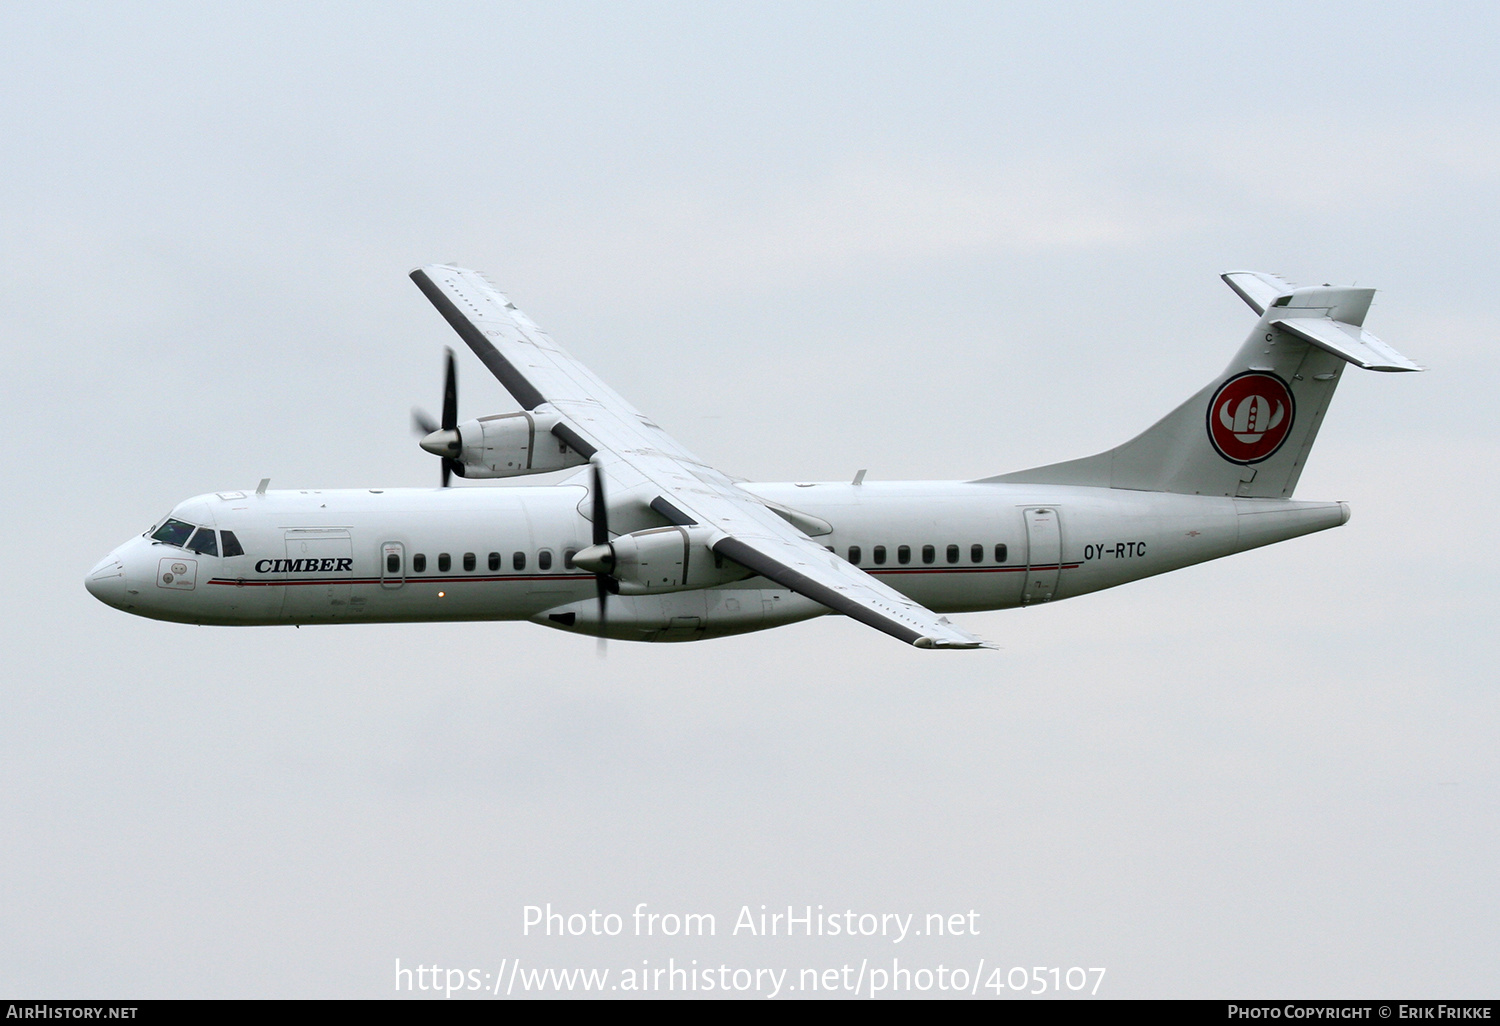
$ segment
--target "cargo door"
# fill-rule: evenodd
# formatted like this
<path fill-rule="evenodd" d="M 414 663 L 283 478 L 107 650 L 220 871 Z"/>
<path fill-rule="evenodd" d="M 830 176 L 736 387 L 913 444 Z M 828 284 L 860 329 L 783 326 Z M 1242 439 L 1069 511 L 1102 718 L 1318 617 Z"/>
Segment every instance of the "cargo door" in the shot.
<path fill-rule="evenodd" d="M 352 571 L 352 539 L 349 531 L 341 529 L 291 529 L 285 533 L 286 564 L 282 618 L 295 623 L 327 622 L 349 617 Z"/>

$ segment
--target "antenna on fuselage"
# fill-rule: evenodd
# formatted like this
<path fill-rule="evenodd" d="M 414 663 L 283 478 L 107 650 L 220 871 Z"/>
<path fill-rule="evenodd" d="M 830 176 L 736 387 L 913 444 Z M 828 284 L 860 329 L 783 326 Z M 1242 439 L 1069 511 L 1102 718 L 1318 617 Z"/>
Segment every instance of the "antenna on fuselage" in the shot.
<path fill-rule="evenodd" d="M 258 496 L 264 496 L 270 482 L 270 478 L 263 478 L 260 481 L 256 489 L 255 494 Z"/>

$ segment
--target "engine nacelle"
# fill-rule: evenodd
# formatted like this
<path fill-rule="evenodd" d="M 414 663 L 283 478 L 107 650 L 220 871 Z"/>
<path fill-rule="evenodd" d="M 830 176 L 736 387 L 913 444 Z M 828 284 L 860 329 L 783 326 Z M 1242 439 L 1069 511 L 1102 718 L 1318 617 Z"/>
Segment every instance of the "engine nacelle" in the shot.
<path fill-rule="evenodd" d="M 622 535 L 607 543 L 586 548 L 574 556 L 574 564 L 591 572 L 607 574 L 619 581 L 621 595 L 639 595 L 705 588 L 753 576 L 753 571 L 715 554 L 709 545 L 719 533 L 704 526 L 670 526 Z"/>
<path fill-rule="evenodd" d="M 561 419 L 557 414 L 523 412 L 479 418 L 458 424 L 458 452 L 453 456 L 460 464 L 460 476 L 469 479 L 503 478 L 543 473 L 586 465 L 587 459 L 552 433 L 552 429 Z"/>
<path fill-rule="evenodd" d="M 533 622 L 576 633 L 645 642 L 681 642 L 739 634 L 810 619 L 828 613 L 829 609 L 813 600 L 777 587 L 756 588 L 751 586 L 646 595 L 610 597 L 602 620 L 599 601 L 592 597 L 547 610 L 532 617 Z"/>

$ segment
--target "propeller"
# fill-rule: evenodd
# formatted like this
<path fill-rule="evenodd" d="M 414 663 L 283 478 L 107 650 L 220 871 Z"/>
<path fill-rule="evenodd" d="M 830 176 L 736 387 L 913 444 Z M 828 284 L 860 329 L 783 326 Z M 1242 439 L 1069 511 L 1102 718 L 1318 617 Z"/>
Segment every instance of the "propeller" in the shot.
<path fill-rule="evenodd" d="M 452 473 L 463 476 L 462 466 L 456 458 L 462 447 L 462 442 L 457 427 L 457 402 L 456 359 L 452 349 L 445 347 L 446 361 L 444 395 L 441 423 L 434 423 L 429 415 L 417 407 L 412 410 L 413 430 L 421 436 L 420 446 L 425 450 L 442 457 L 441 487 L 449 487 Z"/>
<path fill-rule="evenodd" d="M 592 541 L 594 546 L 608 546 L 609 540 L 607 505 L 602 472 L 598 462 L 591 462 L 592 528 Z M 596 649 L 598 656 L 603 657 L 606 653 L 607 598 L 610 593 L 618 593 L 619 583 L 610 574 L 603 572 L 604 567 L 613 568 L 612 557 L 595 572 L 595 578 L 599 609 L 598 639 Z"/>

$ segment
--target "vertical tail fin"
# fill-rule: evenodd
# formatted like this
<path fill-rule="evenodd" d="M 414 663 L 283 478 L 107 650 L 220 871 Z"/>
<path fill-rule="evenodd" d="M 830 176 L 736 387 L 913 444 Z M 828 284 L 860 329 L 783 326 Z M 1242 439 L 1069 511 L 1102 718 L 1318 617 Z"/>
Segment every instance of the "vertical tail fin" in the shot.
<path fill-rule="evenodd" d="M 1253 272 L 1230 272 L 1222 277 L 1261 318 L 1223 374 L 1139 436 L 1111 450 L 1090 457 L 984 479 L 988 481 L 1085 485 L 1177 493 L 1271 498 L 1291 497 L 1346 363 L 1381 371 L 1416 371 L 1422 369 L 1362 329 L 1375 289 L 1325 286 L 1298 288 L 1275 276 Z"/>

